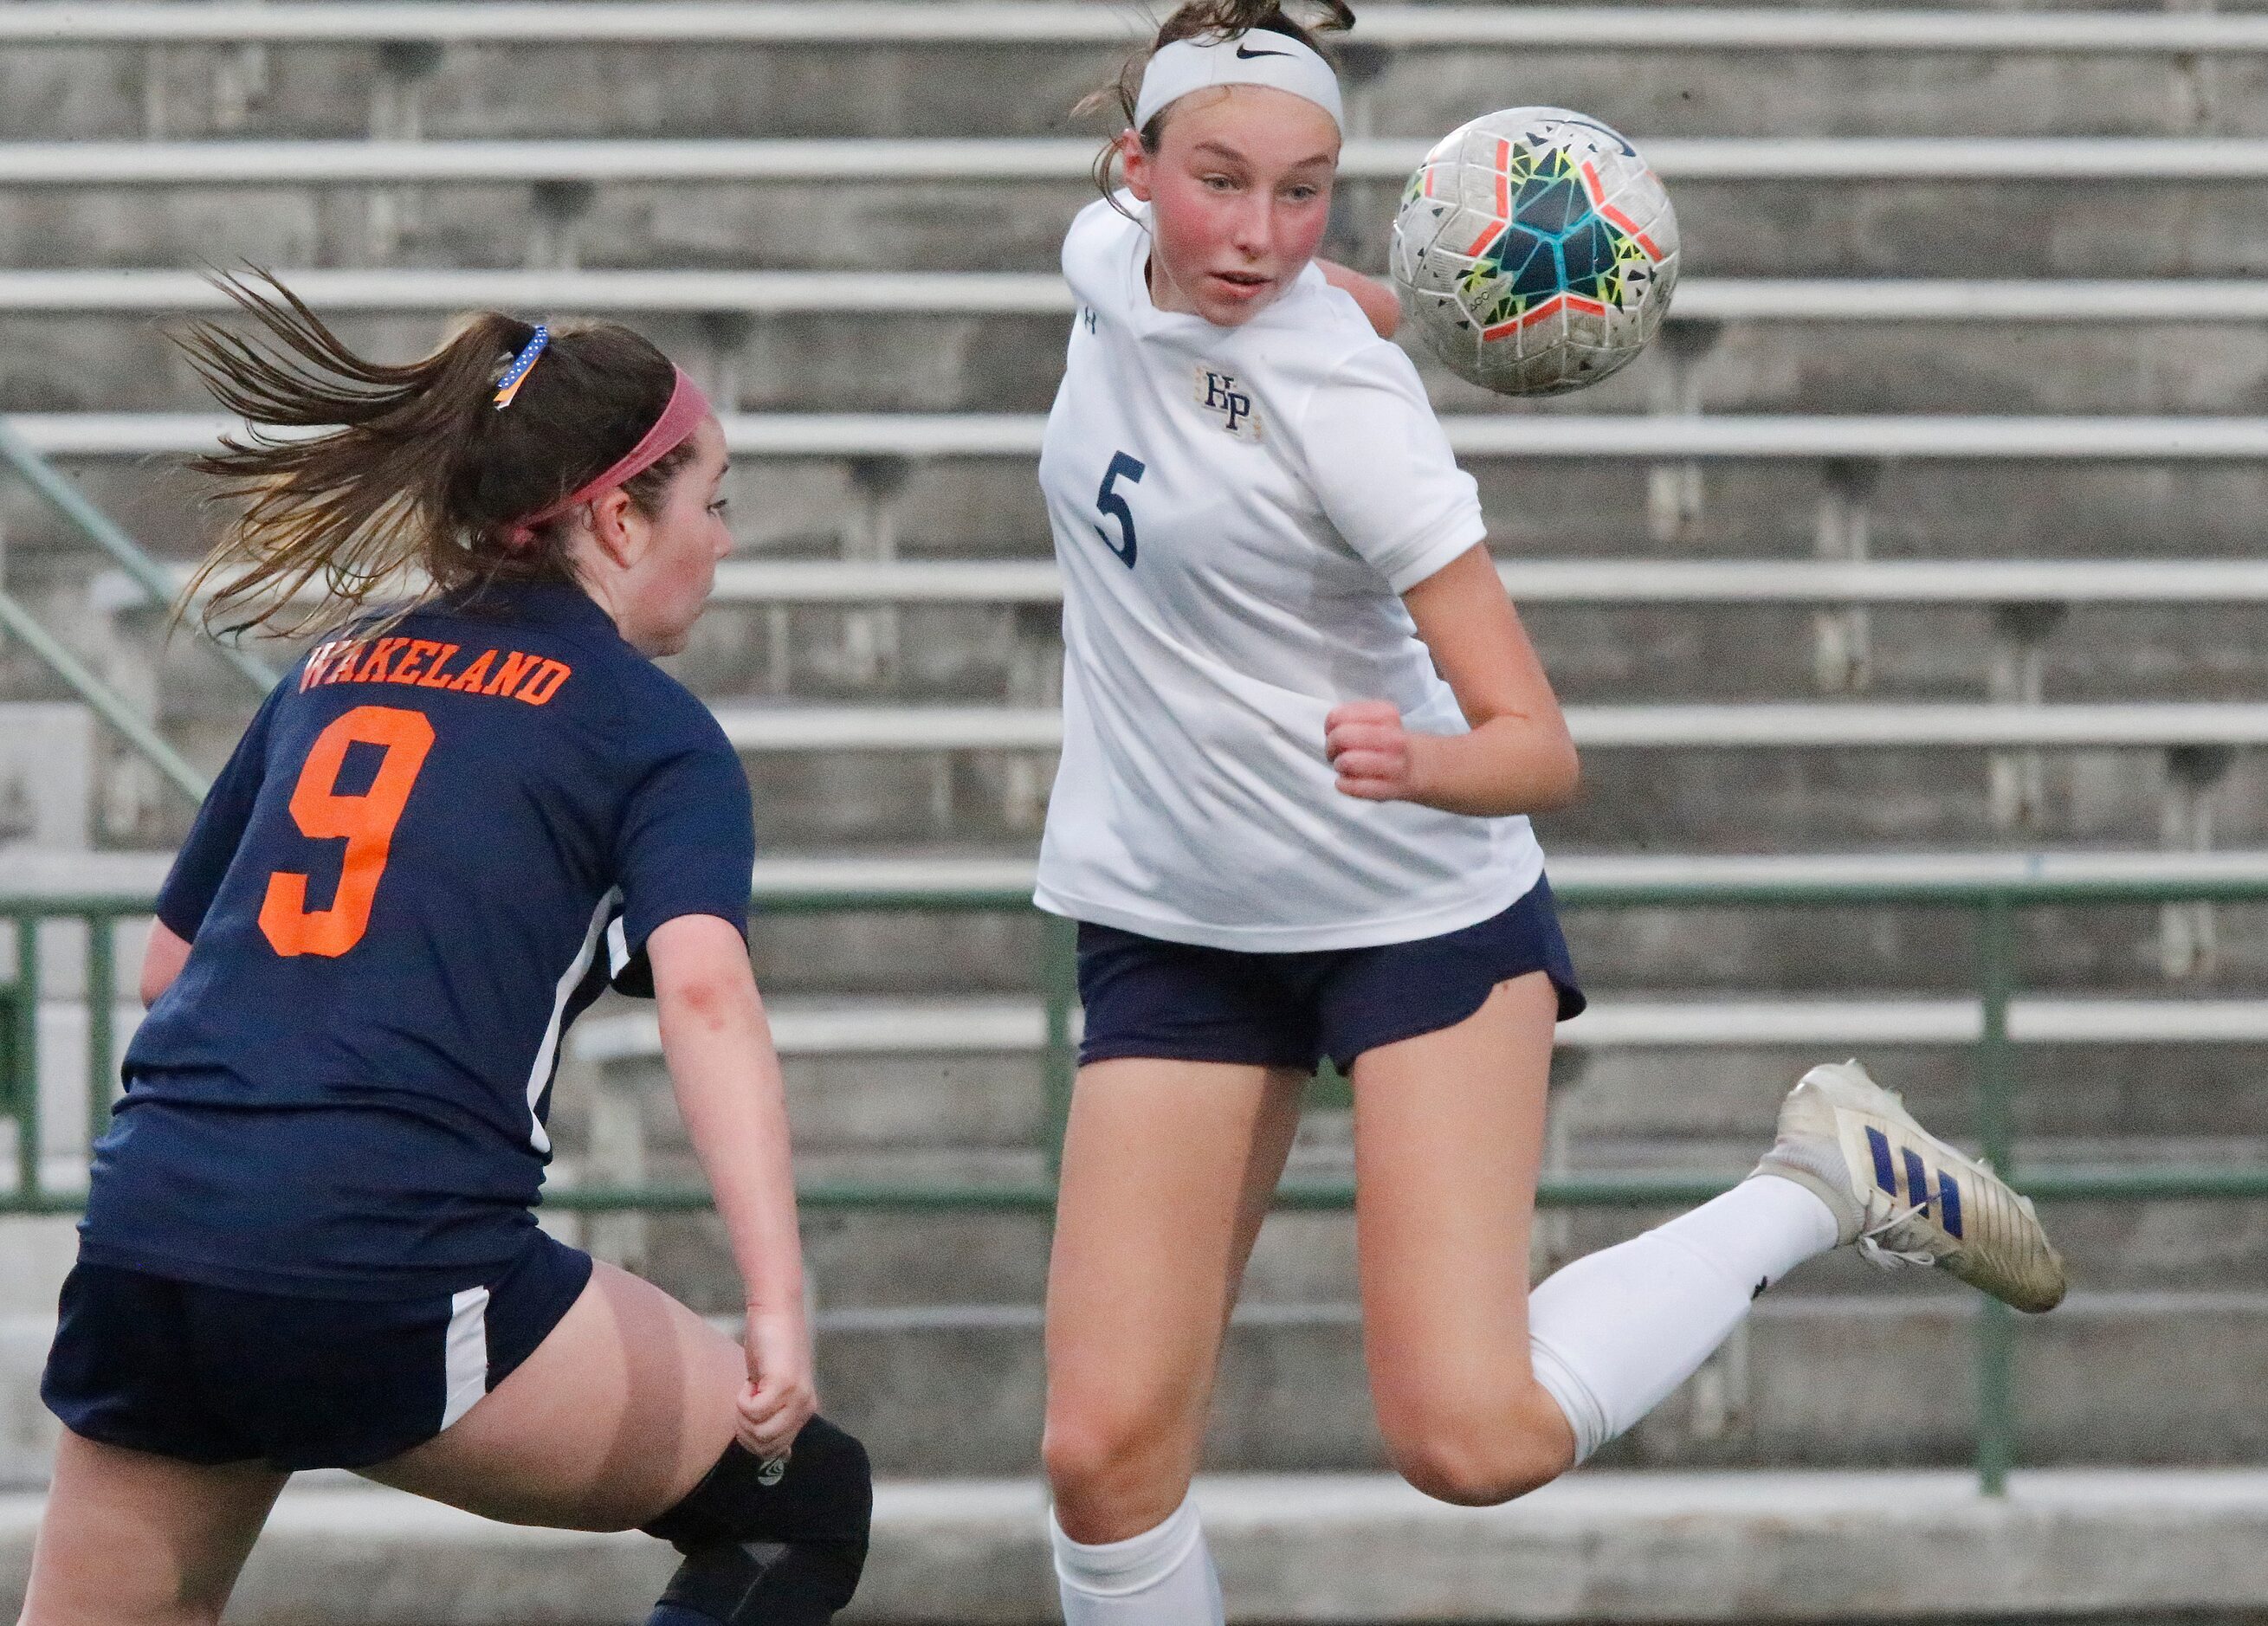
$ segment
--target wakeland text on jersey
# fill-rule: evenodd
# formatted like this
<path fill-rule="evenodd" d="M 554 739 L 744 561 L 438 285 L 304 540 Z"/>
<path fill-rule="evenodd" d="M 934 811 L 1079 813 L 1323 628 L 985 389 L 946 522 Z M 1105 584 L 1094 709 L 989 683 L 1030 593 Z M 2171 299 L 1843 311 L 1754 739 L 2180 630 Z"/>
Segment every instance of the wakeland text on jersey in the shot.
<path fill-rule="evenodd" d="M 347 638 L 319 645 L 309 656 L 299 681 L 299 691 L 333 683 L 389 683 L 515 699 L 537 707 L 547 703 L 572 673 L 571 666 L 556 659 L 492 647 L 453 671 L 451 664 L 461 651 L 458 644 L 410 637 L 382 637 L 368 642 Z"/>

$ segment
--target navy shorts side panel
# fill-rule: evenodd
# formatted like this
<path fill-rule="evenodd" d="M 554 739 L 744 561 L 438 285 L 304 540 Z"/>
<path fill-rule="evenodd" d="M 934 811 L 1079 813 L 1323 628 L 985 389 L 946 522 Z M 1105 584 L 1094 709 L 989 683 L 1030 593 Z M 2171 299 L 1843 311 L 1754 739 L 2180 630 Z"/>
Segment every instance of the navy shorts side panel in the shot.
<path fill-rule="evenodd" d="M 1558 994 L 1558 1020 L 1570 1019 L 1586 1007 L 1547 882 L 1543 879 L 1504 912 L 1472 926 L 1429 938 L 1347 950 L 1254 953 L 1162 941 L 1113 927 L 1081 923 L 1079 928 L 1079 985 L 1086 1012 L 1079 1062 L 1136 1056 L 1312 1069 L 1326 1056 L 1344 1072 L 1364 1050 L 1455 1025 L 1476 1012 L 1498 983 L 1537 971 L 1548 975 Z"/>
<path fill-rule="evenodd" d="M 451 1296 L 375 1301 L 269 1294 L 179 1281 L 138 1271 L 82 1261 L 65 1281 L 56 1336 L 40 1386 L 43 1401 L 73 1432 L 104 1442 L 201 1463 L 260 1460 L 283 1469 L 369 1467 L 415 1446 L 440 1431 L 448 1397 L 447 1343 L 455 1310 Z M 486 1354 L 485 1387 L 492 1389 L 532 1353 L 579 1295 L 592 1271 L 588 1256 L 540 1232 L 490 1283 L 477 1313 Z"/>
<path fill-rule="evenodd" d="M 1327 978 L 1320 1002 L 1325 1053 L 1343 1073 L 1366 1050 L 1456 1025 L 1479 1010 L 1497 984 L 1539 971 L 1550 978 L 1557 997 L 1557 1020 L 1569 1020 L 1587 1008 L 1547 881 L 1540 877 L 1535 887 L 1501 914 L 1456 931 L 1416 941 L 1350 952 Z"/>
<path fill-rule="evenodd" d="M 538 1348 L 581 1295 L 594 1272 L 591 1255 L 539 1231 L 530 1246 L 493 1289 L 486 1318 L 488 1349 L 487 1387 L 492 1391 Z"/>

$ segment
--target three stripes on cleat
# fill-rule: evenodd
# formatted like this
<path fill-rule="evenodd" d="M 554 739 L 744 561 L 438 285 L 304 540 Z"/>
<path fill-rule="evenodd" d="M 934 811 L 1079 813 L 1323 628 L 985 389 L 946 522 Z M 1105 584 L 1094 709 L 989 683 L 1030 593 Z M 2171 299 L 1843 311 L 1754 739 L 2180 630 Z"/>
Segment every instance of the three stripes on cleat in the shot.
<path fill-rule="evenodd" d="M 1940 1171 L 1938 1188 L 1933 1195 L 1923 1159 L 1911 1148 L 1900 1148 L 1906 1185 L 1901 1193 L 1888 1137 L 1878 1129 L 1869 1126 L 1865 1129 L 1877 1186 L 1894 1200 L 1901 1200 L 1925 1214 L 1935 1206 L 1935 1218 L 1947 1233 L 1956 1240 L 1963 1238 L 1962 1196 L 1960 1186 L 1949 1171 Z"/>

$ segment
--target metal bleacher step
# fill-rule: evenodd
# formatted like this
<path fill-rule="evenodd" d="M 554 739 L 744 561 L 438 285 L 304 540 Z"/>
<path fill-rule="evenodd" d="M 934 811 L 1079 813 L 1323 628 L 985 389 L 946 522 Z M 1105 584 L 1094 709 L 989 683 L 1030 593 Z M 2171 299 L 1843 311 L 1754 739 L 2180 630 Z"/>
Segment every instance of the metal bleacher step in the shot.
<path fill-rule="evenodd" d="M 1462 1509 L 1429 1501 L 1385 1475 L 1206 1475 L 1194 1489 L 1234 1620 L 1301 1620 L 1359 1626 L 1392 1621 L 1742 1623 L 1848 1619 L 1882 1611 L 1907 1620 L 2240 1615 L 2268 1593 L 2268 1475 L 2239 1471 L 2073 1468 L 2018 1472 L 2003 1497 L 1988 1497 L 1962 1472 L 1633 1473 L 1589 1468 L 1503 1509 Z M 236 1626 L 298 1626 L 319 1619 L 369 1626 L 608 1626 L 641 1617 L 677 1561 L 666 1546 L 637 1534 L 585 1534 L 504 1526 L 377 1487 L 303 1483 L 286 1490 L 250 1560 L 229 1614 Z M 1047 1554 L 1043 1490 L 1027 1472 L 998 1478 L 885 1479 L 877 1490 L 873 1552 L 857 1599 L 841 1619 L 909 1626 L 1040 1626 L 1061 1619 Z M 21 1591 L 41 1499 L 24 1492 L 0 1499 L 0 1590 Z"/>
<path fill-rule="evenodd" d="M 313 268 L 277 270 L 279 279 L 325 313 L 449 314 L 471 306 L 554 306 L 647 317 L 677 315 L 1004 316 L 1066 318 L 1074 307 L 1067 288 L 1055 273 L 904 271 L 893 278 L 887 307 L 875 309 L 870 279 L 855 272 L 767 270 L 495 269 L 405 267 L 379 269 Z M 2235 324 L 2268 317 L 2268 291 L 2255 281 L 2184 277 L 2136 282 L 1964 278 L 1703 278 L 1681 279 L 1668 320 L 1680 321 L 2003 323 Z M 164 267 L 0 270 L 0 314 L 112 316 L 142 313 L 222 313 L 232 308 L 221 291 L 200 273 Z"/>
<path fill-rule="evenodd" d="M 1098 143 L 1086 137 L 595 139 L 559 136 L 534 140 L 431 139 L 18 142 L 0 143 L 0 173 L 10 187 L 92 192 L 109 188 L 505 185 L 571 180 L 599 184 L 1082 182 L 1090 176 Z M 1865 136 L 1652 136 L 1639 133 L 1649 165 L 1667 181 L 1863 183 L 1971 180 L 2061 183 L 2111 181 L 2241 182 L 2268 177 L 2268 142 L 2246 137 Z M 1432 145 L 1427 136 L 1353 137 L 1344 145 L 1338 173 L 1341 180 L 1404 182 Z"/>
<path fill-rule="evenodd" d="M 2004 461 L 2049 466 L 2106 462 L 2213 465 L 2256 461 L 2268 452 L 2268 418 L 2221 415 L 1802 414 L 1742 412 L 1693 416 L 1566 411 L 1442 413 L 1443 430 L 1460 456 L 1477 460 L 1650 462 L 1662 460 L 1793 462 L 1922 460 L 1958 464 Z M 1038 413 L 977 412 L 743 413 L 720 415 L 726 445 L 736 454 L 779 459 L 1031 460 L 1039 453 L 1046 419 Z M 55 459 L 113 460 L 202 452 L 235 423 L 210 412 L 29 412 L 11 415 L 7 423 L 35 452 Z"/>
<path fill-rule="evenodd" d="M 1601 1467 L 1917 1468 L 1960 1465 L 1973 1447 L 1976 1295 L 1940 1280 L 1882 1294 L 1854 1259 L 1816 1262 L 1759 1303 L 1733 1348 L 1601 1460 Z M 2268 1366 L 2268 1291 L 2094 1291 L 2080 1288 L 2056 1313 L 2017 1324 L 2019 1460 L 2041 1467 L 2110 1461 L 2194 1466 L 2256 1462 L 2268 1448 L 2268 1424 L 2257 1402 Z M 914 1476 L 1029 1473 L 1037 1462 L 1044 1385 L 1039 1300 L 830 1306 L 822 1289 L 816 1330 L 819 1383 L 827 1412 L 867 1441 L 882 1473 Z M 1379 1471 L 1388 1466 L 1372 1417 L 1358 1308 L 1351 1299 L 1273 1302 L 1248 1296 L 1229 1328 L 1205 1453 L 1209 1468 L 1231 1472 Z M 0 1485 L 44 1481 L 56 1427 L 35 1393 L 53 1315 L 0 1316 Z"/>
<path fill-rule="evenodd" d="M 1983 1006 L 1971 997 L 1700 995 L 1670 998 L 1602 992 L 1581 1018 L 1561 1027 L 1557 1043 L 1577 1048 L 1974 1045 L 1983 1034 Z M 902 997 L 843 995 L 783 997 L 769 1005 L 776 1044 L 783 1056 L 1014 1054 L 1038 1051 L 1046 1043 L 1046 1011 L 1037 999 Z M 2009 1007 L 2009 1037 L 2023 1044 L 2268 1043 L 2268 1004 L 2256 998 L 2166 997 L 2110 994 L 2021 996 Z M 585 1019 L 570 1041 L 581 1058 L 596 1065 L 659 1055 L 659 1025 L 650 1011 Z"/>
<path fill-rule="evenodd" d="M 2005 604 L 2191 605 L 2268 604 L 2268 563 L 2257 559 L 1834 559 L 1810 557 L 1697 558 L 1506 556 L 1498 572 L 1519 603 L 1594 607 L 1874 605 L 1984 607 Z M 1062 574 L 1052 557 L 859 560 L 854 558 L 739 557 L 718 564 L 710 605 L 959 605 L 982 608 L 1060 603 Z M 96 614 L 164 615 L 168 609 L 122 570 L 106 570 L 89 579 L 88 602 Z M 177 591 L 190 579 L 190 566 L 172 567 L 166 579 Z"/>
<path fill-rule="evenodd" d="M 2243 702 L 2047 703 L 1928 702 L 1757 702 L 1722 703 L 1652 703 L 1566 706 L 1566 724 L 1584 751 L 1845 750 L 1881 748 L 1910 750 L 2253 748 L 2268 743 L 2268 706 Z M 730 741 L 744 754 L 1054 750 L 1062 743 L 1062 720 L 1057 708 L 1008 704 L 739 704 L 719 701 L 713 706 Z"/>
<path fill-rule="evenodd" d="M 894 0 L 837 0 L 823 7 L 779 3 L 723 5 L 695 0 L 560 0 L 554 4 L 363 4 L 348 8 L 306 0 L 183 7 L 124 0 L 99 8 L 19 1 L 0 28 L 0 40 L 11 44 L 356 45 L 394 43 L 516 45 L 523 48 L 678 42 L 784 48 L 1009 45 L 1035 48 L 1124 46 L 1142 36 L 1140 22 L 1070 0 L 961 0 L 913 7 Z M 2143 56 L 2268 54 L 2268 23 L 2243 15 L 2060 11 L 2019 16 L 1955 10 L 1869 11 L 1817 4 L 1765 9 L 1610 4 L 1557 6 L 1548 19 L 1492 5 L 1389 4 L 1364 9 L 1363 38 L 1381 47 L 1694 52 L 1985 53 Z"/>

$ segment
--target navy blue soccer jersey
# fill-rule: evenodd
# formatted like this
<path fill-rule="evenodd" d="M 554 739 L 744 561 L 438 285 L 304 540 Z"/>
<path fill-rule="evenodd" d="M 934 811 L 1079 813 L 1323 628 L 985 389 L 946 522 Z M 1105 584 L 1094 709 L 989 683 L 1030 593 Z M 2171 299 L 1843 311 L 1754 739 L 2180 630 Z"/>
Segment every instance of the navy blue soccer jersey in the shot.
<path fill-rule="evenodd" d="M 544 1121 L 564 1030 L 608 983 L 650 993 L 643 948 L 656 926 L 686 914 L 718 915 L 745 931 L 754 843 L 747 781 L 722 729 L 693 695 L 621 639 L 606 613 L 578 588 L 548 584 L 491 591 L 475 606 L 432 605 L 372 636 L 317 646 L 265 702 L 206 801 L 158 900 L 158 918 L 192 945 L 185 968 L 150 1012 L 125 1056 L 126 1093 L 98 1155 L 81 1243 L 83 1258 L 214 1284 L 335 1296 L 404 1297 L 474 1285 L 525 1244 L 550 1145 Z"/>

